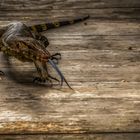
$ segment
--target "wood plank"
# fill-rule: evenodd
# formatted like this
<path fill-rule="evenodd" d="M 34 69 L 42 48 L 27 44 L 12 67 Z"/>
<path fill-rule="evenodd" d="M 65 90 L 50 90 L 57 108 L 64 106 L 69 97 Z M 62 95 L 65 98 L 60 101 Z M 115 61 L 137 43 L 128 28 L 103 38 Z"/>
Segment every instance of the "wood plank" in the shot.
<path fill-rule="evenodd" d="M 32 24 L 47 21 L 52 21 L 60 19 L 67 19 L 88 13 L 91 15 L 91 19 L 87 21 L 87 27 L 85 24 L 81 23 L 47 32 L 45 34 L 50 40 L 50 47 L 49 49 L 52 53 L 57 52 L 62 52 L 63 58 L 59 66 L 75 91 L 72 91 L 65 86 L 61 88 L 57 84 L 53 87 L 31 83 L 35 70 L 32 64 L 26 63 L 23 64 L 15 59 L 11 59 L 12 65 L 10 65 L 9 61 L 1 59 L 3 63 L 0 63 L 0 67 L 6 72 L 6 76 L 1 77 L 0 82 L 0 134 L 36 134 L 42 133 L 46 134 L 91 133 L 113 133 L 112 135 L 99 134 L 98 136 L 89 135 L 88 138 L 92 138 L 100 139 L 104 137 L 106 139 L 112 139 L 114 133 L 121 133 L 113 139 L 133 139 L 139 139 L 139 134 L 132 134 L 140 131 L 140 94 L 139 96 L 140 88 L 140 77 L 139 66 L 140 62 L 139 51 L 140 39 L 139 41 L 140 31 L 139 18 L 140 4 L 139 0 L 131 1 L 125 0 L 119 1 L 115 0 L 111 1 L 104 0 L 96 1 L 90 0 L 86 1 L 82 0 L 75 1 L 71 0 L 50 0 L 49 3 L 45 0 L 37 1 L 22 1 L 12 0 L 12 4 L 10 0 L 1 1 L 0 20 L 2 25 L 13 20 L 21 20 L 28 24 Z M 58 137 L 65 139 L 70 139 L 74 135 L 54 135 L 49 137 L 47 136 L 41 136 L 41 140 L 45 137 L 56 139 Z M 77 139 L 86 138 L 88 136 L 77 135 Z M 131 134 L 120 134 L 123 132 L 133 133 Z M 23 137 L 21 136 L 17 136 L 17 140 Z M 32 136 L 27 139 L 31 139 L 35 136 Z M 133 18 L 137 22 L 132 22 Z M 37 137 L 39 140 L 40 136 Z"/>
<path fill-rule="evenodd" d="M 36 0 L 30 0 L 30 2 L 26 0 L 22 1 L 23 0 L 2 0 L 1 3 L 1 8 L 6 9 L 10 9 L 14 10 L 15 9 L 32 9 L 30 10 L 37 9 L 50 9 L 48 10 L 55 9 L 71 9 L 85 8 L 83 9 L 90 8 L 95 8 L 93 9 L 100 8 L 105 8 L 122 7 L 122 8 L 129 7 L 140 7 L 140 3 L 139 0 L 111 0 L 113 1 L 103 0 L 98 1 L 96 0 L 85 0 L 87 1 L 81 0 L 76 1 L 72 0 L 58 0 L 60 1 L 52 0 L 47 1 L 43 0 L 38 1 Z"/>
<path fill-rule="evenodd" d="M 0 128 L 0 134 L 31 133 L 85 133 L 108 132 L 139 132 L 140 119 L 139 110 L 140 105 L 139 102 L 140 98 L 139 94 L 140 90 L 139 87 L 139 83 L 124 82 L 120 82 L 118 87 L 114 82 L 115 87 L 109 83 L 95 84 L 95 86 L 88 84 L 87 87 L 88 88 L 79 86 L 75 87 L 74 86 L 75 92 L 72 91 L 67 88 L 48 88 L 44 86 L 36 86 L 29 83 L 22 84 L 13 82 L 9 82 L 6 80 L 1 81 L 0 96 L 0 121 L 1 119 Z M 106 84 L 108 87 L 107 89 Z"/>
<path fill-rule="evenodd" d="M 124 52 L 118 51 L 104 51 L 98 50 L 100 51 L 94 51 L 90 50 L 88 51 L 79 51 L 74 52 L 74 51 L 61 52 L 63 59 L 59 65 L 60 68 L 67 77 L 70 82 L 79 82 L 77 81 L 85 82 L 89 81 L 90 82 L 112 81 L 116 81 L 115 82 L 124 80 L 134 82 L 139 82 L 140 80 L 139 74 L 140 76 L 139 67 L 140 69 L 139 63 L 140 65 L 139 59 L 140 61 L 139 53 Z M 7 62 L 3 60 L 3 65 L 1 65 L 2 70 L 3 69 L 9 69 L 17 78 L 18 76 L 20 81 L 24 76 L 25 75 L 30 73 L 30 78 L 34 75 L 31 73 L 35 71 L 33 64 L 27 63 L 24 64 L 20 62 L 18 62 L 14 59 L 12 59 L 12 64 L 11 68 L 7 63 L 6 65 Z M 54 76 L 54 72 L 51 72 L 53 68 L 48 68 L 51 70 L 49 70 Z M 15 73 L 19 72 L 18 73 L 18 74 Z"/>
<path fill-rule="evenodd" d="M 85 92 L 82 92 L 82 88 L 78 94 L 78 89 L 75 93 L 68 91 L 64 90 L 63 92 L 59 90 L 42 90 L 45 88 L 39 88 L 27 86 L 25 90 L 25 86 L 17 85 L 18 89 L 10 84 L 12 86 L 8 87 L 6 85 L 2 87 L 5 91 L 5 95 L 1 95 L 0 103 L 1 105 L 0 111 L 1 111 L 0 117 L 1 121 L 0 133 L 4 134 L 11 133 L 70 133 L 79 133 L 114 132 L 139 132 L 139 100 L 140 102 L 139 94 L 139 90 L 120 90 L 114 91 L 98 90 L 94 88 L 87 88 Z"/>
<path fill-rule="evenodd" d="M 21 133 L 35 134 L 38 133 L 84 133 L 107 132 L 140 132 L 139 101 L 140 97 L 139 94 L 140 90 L 139 83 L 139 54 L 138 50 L 139 42 L 139 23 L 113 22 L 93 22 L 92 20 L 88 22 L 88 26 L 84 26 L 83 24 L 70 27 L 62 28 L 46 34 L 51 40 L 51 42 L 55 41 L 53 45 L 57 45 L 57 42 L 60 42 L 61 50 L 53 48 L 52 47 L 51 52 L 58 51 L 62 52 L 63 58 L 59 66 L 66 76 L 68 80 L 75 90 L 75 92 L 71 91 L 65 86 L 61 89 L 58 85 L 51 88 L 44 85 L 31 84 L 32 76 L 35 70 L 32 65 L 27 63 L 23 64 L 13 59 L 12 60 L 12 66 L 10 66 L 7 60 L 3 60 L 3 64 L 0 66 L 7 71 L 5 77 L 2 77 L 0 84 L 0 113 L 0 133 L 10 134 Z M 78 49 L 65 49 L 65 46 L 70 44 L 66 40 L 71 39 L 78 41 Z M 126 49 L 130 46 L 129 42 L 133 39 L 137 50 L 132 50 Z M 97 37 L 96 45 L 101 46 L 101 49 L 91 47 L 94 41 L 88 42 L 88 40 L 96 40 Z M 85 37 L 84 44 L 87 48 L 83 49 L 79 42 Z M 104 40 L 109 42 L 111 45 L 104 48 Z M 115 45 L 118 41 L 120 45 L 119 50 Z M 102 43 L 98 44 L 102 39 Z"/>
<path fill-rule="evenodd" d="M 95 139 L 96 140 L 119 140 L 117 139 L 122 140 L 136 140 L 140 139 L 140 134 L 138 133 L 130 133 L 132 134 L 127 133 L 125 134 L 92 134 L 80 135 L 74 134 L 76 135 L 62 135 L 64 134 L 59 135 L 53 134 L 55 135 L 4 135 L 0 136 L 0 140 L 26 140 L 24 139 L 29 140 L 43 140 L 45 139 L 50 140 L 54 139 L 52 140 L 59 140 L 57 139 L 66 140 L 74 140 L 72 139 L 79 140 L 84 140 L 86 139 L 91 140 Z"/>
<path fill-rule="evenodd" d="M 124 0 L 120 1 L 116 0 L 111 1 L 105 0 L 96 1 L 90 0 L 86 1 L 82 0 L 75 1 L 71 0 L 61 0 L 57 1 L 53 0 L 47 1 L 44 0 L 38 1 L 31 0 L 30 2 L 27 0 L 22 1 L 12 0 L 13 1 L 6 0 L 2 0 L 0 4 L 0 20 L 23 20 L 21 21 L 29 20 L 27 21 L 34 20 L 47 20 L 57 19 L 70 18 L 74 16 L 80 16 L 84 14 L 90 14 L 92 18 L 97 19 L 125 19 L 135 19 L 139 20 L 140 4 L 139 0 Z"/>
<path fill-rule="evenodd" d="M 61 9 L 57 10 L 49 10 L 49 13 L 48 10 L 34 10 L 30 11 L 29 9 L 25 10 L 1 10 L 0 15 L 0 20 L 5 20 L 9 21 L 13 20 L 28 21 L 36 21 L 40 20 L 50 22 L 50 21 L 67 19 L 71 19 L 75 17 L 78 17 L 89 14 L 90 15 L 92 19 L 101 20 L 106 20 L 104 19 L 113 20 L 125 20 L 139 21 L 140 18 L 139 15 L 140 8 L 112 8 L 106 9 L 107 8 L 103 9 L 86 9 L 76 10 L 71 9 L 65 10 Z M 38 15 L 40 16 L 37 16 Z"/>
<path fill-rule="evenodd" d="M 120 21 L 115 22 L 113 21 L 99 21 L 90 20 L 86 21 L 88 25 L 86 26 L 82 23 L 76 24 L 72 26 L 69 26 L 49 31 L 48 31 L 44 33 L 48 38 L 50 42 L 50 44 L 49 49 L 58 51 L 61 50 L 65 51 L 78 50 L 96 49 L 99 50 L 114 50 L 131 51 L 135 51 L 133 52 L 139 51 L 139 43 L 140 45 L 139 38 L 140 34 L 139 33 L 139 23 Z"/>

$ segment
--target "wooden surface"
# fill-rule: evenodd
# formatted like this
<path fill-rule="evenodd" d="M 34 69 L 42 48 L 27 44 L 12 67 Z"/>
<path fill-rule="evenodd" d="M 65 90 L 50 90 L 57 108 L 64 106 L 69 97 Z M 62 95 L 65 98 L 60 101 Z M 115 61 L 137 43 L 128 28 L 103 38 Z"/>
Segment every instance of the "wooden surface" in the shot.
<path fill-rule="evenodd" d="M 20 20 L 28 24 L 41 23 L 47 21 L 54 21 L 66 19 L 70 19 L 75 17 L 89 14 L 92 17 L 86 21 L 87 25 L 81 23 L 49 31 L 43 34 L 48 37 L 50 44 L 48 50 L 52 53 L 58 52 L 62 53 L 62 59 L 59 65 L 60 68 L 75 91 L 71 91 L 65 85 L 61 88 L 56 84 L 52 89 L 46 85 L 39 85 L 31 83 L 36 71 L 32 63 L 22 63 L 12 58 L 10 61 L 1 54 L 0 69 L 6 72 L 6 76 L 0 78 L 0 134 L 41 134 L 39 135 L 12 135 L 7 136 L 1 135 L 0 139 L 37 139 L 62 139 L 66 140 L 73 139 L 90 139 L 121 140 L 132 139 L 136 140 L 140 139 L 140 66 L 140 7 L 140 1 L 138 0 L 88 0 L 38 0 L 1 0 L 0 15 L 0 25 L 2 26 L 14 20 Z M 51 67 L 50 71 L 55 75 Z"/>
<path fill-rule="evenodd" d="M 26 140 L 24 139 L 29 140 L 59 140 L 57 139 L 66 140 L 74 140 L 72 139 L 77 140 L 139 140 L 140 138 L 140 134 L 136 133 L 129 134 L 127 133 L 125 134 L 93 134 L 95 135 L 91 134 L 66 134 L 68 135 L 63 134 L 45 135 L 11 135 L 13 136 L 9 135 L 2 135 L 0 136 L 0 140 Z"/>

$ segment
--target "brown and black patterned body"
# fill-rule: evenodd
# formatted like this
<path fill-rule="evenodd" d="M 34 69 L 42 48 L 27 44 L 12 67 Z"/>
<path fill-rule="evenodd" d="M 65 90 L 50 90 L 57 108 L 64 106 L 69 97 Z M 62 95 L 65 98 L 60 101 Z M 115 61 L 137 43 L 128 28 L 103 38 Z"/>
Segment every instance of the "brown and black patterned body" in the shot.
<path fill-rule="evenodd" d="M 38 80 L 42 81 L 49 80 L 48 78 L 49 76 L 47 69 L 46 63 L 51 55 L 50 54 L 46 49 L 44 46 L 44 44 L 40 41 L 34 38 L 32 33 L 27 26 L 20 22 L 14 22 L 7 26 L 7 28 L 3 35 L 1 36 L 0 43 L 1 44 L 0 49 L 2 51 L 7 55 L 12 56 L 20 60 L 21 61 L 25 62 L 25 61 L 29 62 L 33 62 L 35 65 L 39 74 Z"/>
<path fill-rule="evenodd" d="M 29 29 L 35 32 L 39 32 L 38 33 L 46 31 L 52 29 L 64 26 L 74 24 L 85 20 L 89 18 L 89 14 L 88 16 L 86 16 L 82 18 L 78 18 L 71 20 L 61 21 L 52 23 L 48 23 L 40 24 L 32 26 L 29 26 Z"/>
<path fill-rule="evenodd" d="M 20 22 L 15 22 L 8 25 L 7 29 L 3 35 L 2 36 L 0 40 L 2 45 L 0 47 L 1 51 L 2 51 L 6 54 L 13 56 L 21 60 L 22 61 L 33 61 L 33 62 L 37 60 L 40 61 L 46 61 L 46 60 L 50 55 L 48 51 L 47 51 L 42 43 L 34 38 L 31 32 L 28 28 L 27 26 Z"/>
<path fill-rule="evenodd" d="M 66 84 L 71 88 L 67 82 L 65 78 L 54 62 L 53 60 L 57 60 L 61 59 L 56 57 L 58 56 L 62 56 L 58 53 L 52 55 L 48 52 L 46 48 L 49 44 L 48 39 L 44 36 L 39 33 L 41 32 L 50 29 L 58 27 L 75 23 L 82 21 L 88 18 L 89 17 L 84 17 L 86 18 L 82 18 L 76 19 L 72 21 L 66 21 L 55 23 L 49 23 L 40 25 L 30 26 L 29 27 L 24 24 L 21 22 L 14 22 L 5 27 L 0 30 L 0 51 L 1 51 L 7 55 L 10 56 L 12 56 L 20 60 L 21 61 L 25 62 L 25 61 L 34 63 L 39 75 L 39 77 L 35 77 L 34 81 L 45 82 L 46 80 L 51 82 L 50 78 L 51 79 L 58 81 L 60 80 L 58 80 L 50 75 L 49 75 L 47 67 L 47 65 L 48 61 L 57 72 L 61 78 L 61 84 L 62 84 L 64 80 Z"/>

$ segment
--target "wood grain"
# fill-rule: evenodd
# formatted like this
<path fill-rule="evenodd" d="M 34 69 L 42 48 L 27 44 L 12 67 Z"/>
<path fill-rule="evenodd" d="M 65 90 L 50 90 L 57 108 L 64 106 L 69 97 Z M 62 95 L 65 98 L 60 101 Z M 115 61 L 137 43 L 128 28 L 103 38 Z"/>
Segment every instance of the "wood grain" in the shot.
<path fill-rule="evenodd" d="M 65 84 L 62 88 L 56 82 L 52 88 L 47 85 L 32 84 L 33 76 L 37 75 L 33 64 L 27 63 L 22 63 L 14 59 L 6 59 L 1 53 L 0 58 L 0 68 L 5 72 L 6 76 L 1 76 L 0 83 L 0 134 L 39 134 L 37 135 L 0 135 L 0 139 L 25 139 L 29 140 L 34 139 L 60 139 L 64 140 L 75 139 L 79 140 L 84 139 L 124 140 L 139 139 L 140 125 L 140 70 L 140 27 L 139 23 L 140 15 L 140 0 L 99 0 L 101 1 L 93 0 L 45 0 L 29 0 L 2 0 L 0 4 L 0 27 L 14 20 L 20 20 L 29 25 L 39 23 L 73 18 L 89 14 L 91 18 L 85 22 L 53 30 L 43 33 L 50 40 L 50 45 L 47 49 L 52 53 L 58 52 L 62 53 L 62 59 L 58 65 L 75 91 L 71 91 Z M 49 70 L 52 74 L 57 76 L 50 66 Z M 43 135 L 38 135 L 42 133 Z"/>
<path fill-rule="evenodd" d="M 112 0 L 114 1 L 102 0 L 99 1 L 95 0 L 96 1 L 90 0 L 85 0 L 87 1 L 81 0 L 76 1 L 70 0 L 51 0 L 47 1 L 43 0 L 39 1 L 35 0 L 29 0 L 31 1 L 25 0 L 24 1 L 18 0 L 11 0 L 13 1 L 7 0 L 2 0 L 0 4 L 1 4 L 0 9 L 0 20 L 20 20 L 25 21 L 25 20 L 29 21 L 34 20 L 46 20 L 46 21 L 50 20 L 63 19 L 67 17 L 82 16 L 80 15 L 90 14 L 91 18 L 94 19 L 108 19 L 113 20 L 120 19 L 125 20 L 123 19 L 135 20 L 139 20 L 140 4 L 139 0 Z"/>
<path fill-rule="evenodd" d="M 67 135 L 61 134 L 63 135 L 55 135 L 57 134 L 51 135 L 7 135 L 9 136 L 5 135 L 1 135 L 0 138 L 0 140 L 26 140 L 24 139 L 29 140 L 53 140 L 51 139 L 56 140 L 60 139 L 63 140 L 73 140 L 71 139 L 80 140 L 84 140 L 86 139 L 91 140 L 95 139 L 93 140 L 119 140 L 117 139 L 122 140 L 138 140 L 140 137 L 140 135 L 136 133 L 130 133 L 132 134 L 127 133 L 125 134 L 99 134 L 79 135 L 75 134 Z"/>

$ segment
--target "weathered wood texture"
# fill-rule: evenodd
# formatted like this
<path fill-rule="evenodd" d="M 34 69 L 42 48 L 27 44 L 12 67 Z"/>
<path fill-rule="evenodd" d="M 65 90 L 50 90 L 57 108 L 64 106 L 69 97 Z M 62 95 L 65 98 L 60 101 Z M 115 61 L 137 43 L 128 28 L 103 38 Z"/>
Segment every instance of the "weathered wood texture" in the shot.
<path fill-rule="evenodd" d="M 1 5 L 0 19 L 3 20 L 30 20 L 28 21 L 35 20 L 44 19 L 48 20 L 52 18 L 53 19 L 71 17 L 83 14 L 85 14 L 89 13 L 92 19 L 124 19 L 131 19 L 138 20 L 140 17 L 139 15 L 140 11 L 140 4 L 139 0 L 98 0 L 100 1 L 94 0 L 44 0 L 29 0 L 31 1 L 23 0 L 1 0 L 0 6 Z"/>
<path fill-rule="evenodd" d="M 63 134 L 59 135 L 58 134 L 50 135 L 2 135 L 0 136 L 0 140 L 26 140 L 24 139 L 29 140 L 59 140 L 57 139 L 66 140 L 74 140 L 72 139 L 77 140 L 139 140 L 140 138 L 140 134 L 134 133 L 131 134 L 127 133 L 125 134 L 79 134 L 81 135 L 77 134 L 73 134 L 67 135 Z"/>
<path fill-rule="evenodd" d="M 110 132 L 140 132 L 140 47 L 140 27 L 139 23 L 140 15 L 140 0 L 99 0 L 101 1 L 94 0 L 42 0 L 23 0 L 2 0 L 0 9 L 0 24 L 2 25 L 12 21 L 10 20 L 22 20 L 28 24 L 38 23 L 48 21 L 52 21 L 66 19 L 82 15 L 90 14 L 91 18 L 87 21 L 87 25 L 81 23 L 66 27 L 49 31 L 44 33 L 50 41 L 49 49 L 51 53 L 57 52 L 61 52 L 63 57 L 59 65 L 69 82 L 75 90 L 74 92 L 70 90 L 65 86 L 61 88 L 57 86 L 50 88 L 44 85 L 39 85 L 31 83 L 35 69 L 32 64 L 26 63 L 22 63 L 14 59 L 10 62 L 1 56 L 0 68 L 6 72 L 6 76 L 1 78 L 0 85 L 0 134 L 35 133 L 33 134 L 40 133 L 50 134 L 59 133 L 99 133 Z M 139 139 L 139 134 L 118 134 L 116 138 L 114 135 L 114 140 L 118 137 L 121 139 Z M 103 135 L 98 135 L 97 137 L 94 135 L 82 137 L 78 134 L 77 139 L 87 138 L 91 139 L 103 139 Z M 62 139 L 69 139 L 73 137 L 72 135 L 62 136 Z M 112 139 L 112 135 L 104 136 L 104 139 Z M 57 136 L 50 136 L 55 139 Z M 38 136 L 43 138 L 48 136 Z M 30 138 L 33 139 L 34 135 Z"/>

